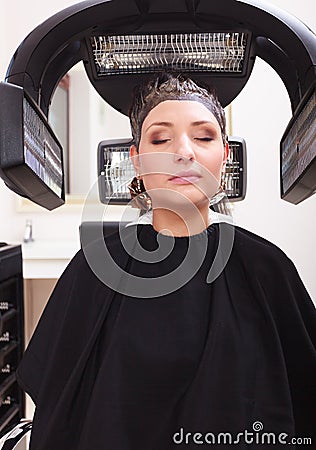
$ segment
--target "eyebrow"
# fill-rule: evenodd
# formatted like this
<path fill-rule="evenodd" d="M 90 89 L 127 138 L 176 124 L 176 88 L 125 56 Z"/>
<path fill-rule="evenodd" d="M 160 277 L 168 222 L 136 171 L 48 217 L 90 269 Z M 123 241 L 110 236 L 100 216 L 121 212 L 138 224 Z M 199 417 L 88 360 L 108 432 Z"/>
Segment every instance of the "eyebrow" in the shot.
<path fill-rule="evenodd" d="M 162 121 L 164 122 L 155 122 L 150 125 L 145 131 L 146 132 L 153 126 L 165 126 L 170 128 L 174 125 L 172 124 L 174 123 L 168 122 Z M 209 124 L 214 125 L 214 122 L 210 121 L 202 120 L 200 121 L 196 121 L 191 123 L 190 125 L 194 126 L 198 126 L 204 124 Z"/>

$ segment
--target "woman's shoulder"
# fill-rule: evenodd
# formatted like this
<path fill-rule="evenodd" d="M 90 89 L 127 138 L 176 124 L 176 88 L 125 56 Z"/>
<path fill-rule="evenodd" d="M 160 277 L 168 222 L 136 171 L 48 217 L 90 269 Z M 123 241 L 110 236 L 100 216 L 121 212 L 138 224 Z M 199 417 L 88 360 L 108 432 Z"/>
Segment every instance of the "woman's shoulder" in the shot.
<path fill-rule="evenodd" d="M 261 265 L 271 264 L 274 266 L 275 264 L 284 266 L 285 265 L 293 265 L 292 261 L 282 249 L 278 245 L 259 235 L 251 231 L 240 226 L 234 225 L 235 234 L 234 239 L 234 247 L 241 256 L 245 257 L 250 261 L 255 264 L 257 263 Z"/>
<path fill-rule="evenodd" d="M 126 247 L 136 239 L 135 227 L 128 226 L 122 229 L 121 232 L 116 232 L 105 238 L 93 239 L 89 241 L 81 243 L 81 248 L 74 256 L 70 262 L 65 272 L 71 275 L 75 275 L 80 279 L 88 279 L 95 278 L 95 274 L 93 270 L 93 266 L 100 265 L 106 261 L 114 263 L 124 268 L 128 254 Z M 233 238 L 232 256 L 257 266 L 276 265 L 291 265 L 293 264 L 284 251 L 279 246 L 265 238 L 249 230 L 237 225 L 226 222 L 224 226 L 232 228 L 233 233 L 231 234 Z M 213 225 L 219 228 L 219 233 L 221 233 L 219 223 Z M 142 225 L 147 227 L 149 225 Z"/>
<path fill-rule="evenodd" d="M 79 284 L 91 282 L 95 282 L 101 276 L 98 276 L 98 268 L 103 266 L 109 268 L 115 265 L 122 267 L 125 266 L 128 255 L 126 248 L 129 244 L 135 238 L 135 234 L 131 228 L 126 228 L 106 236 L 91 235 L 81 239 L 80 248 L 70 261 L 63 274 L 63 278 L 67 277 L 77 281 Z"/>

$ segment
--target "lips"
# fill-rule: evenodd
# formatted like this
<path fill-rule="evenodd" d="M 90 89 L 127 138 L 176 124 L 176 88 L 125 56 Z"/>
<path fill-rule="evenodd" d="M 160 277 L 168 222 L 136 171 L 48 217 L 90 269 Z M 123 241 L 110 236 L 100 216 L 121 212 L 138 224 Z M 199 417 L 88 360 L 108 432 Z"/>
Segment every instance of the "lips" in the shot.
<path fill-rule="evenodd" d="M 172 182 L 173 183 L 179 184 L 196 183 L 201 177 L 201 175 L 196 171 L 191 170 L 189 171 L 182 171 L 177 173 L 168 180 Z"/>

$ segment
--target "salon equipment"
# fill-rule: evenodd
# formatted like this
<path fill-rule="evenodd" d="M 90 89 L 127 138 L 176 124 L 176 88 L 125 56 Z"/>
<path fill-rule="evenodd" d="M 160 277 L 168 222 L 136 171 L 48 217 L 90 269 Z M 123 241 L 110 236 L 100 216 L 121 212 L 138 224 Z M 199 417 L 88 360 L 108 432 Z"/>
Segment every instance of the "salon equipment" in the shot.
<path fill-rule="evenodd" d="M 34 241 L 33 236 L 32 237 L 33 231 L 32 220 L 28 219 L 26 222 L 25 231 L 23 241 L 24 243 L 28 243 Z"/>
<path fill-rule="evenodd" d="M 0 450 L 25 450 L 28 446 L 28 442 L 30 435 L 32 427 L 32 421 L 26 419 L 22 419 L 19 423 L 6 434 L 0 438 Z"/>
<path fill-rule="evenodd" d="M 301 102 L 289 124 L 281 140 L 280 164 L 281 172 L 281 197 L 291 202 L 297 204 L 309 196 L 309 191 L 316 191 L 316 92 L 314 84 L 304 97 L 303 101 Z"/>
<path fill-rule="evenodd" d="M 64 200 L 64 193 L 62 148 L 57 138 L 48 124 L 45 116 L 25 90 L 15 85 L 0 83 L 0 125 L 1 129 L 0 146 L 0 175 L 4 174 L 4 180 L 9 187 L 13 184 L 15 192 L 28 198 L 48 209 L 53 209 L 62 204 Z"/>
<path fill-rule="evenodd" d="M 101 202 L 107 204 L 127 204 L 131 201 L 128 185 L 132 179 L 136 174 L 129 156 L 129 151 L 130 147 L 134 142 L 129 139 L 121 139 L 117 140 L 105 140 L 99 143 L 98 150 L 98 179 L 99 197 Z M 226 175 L 226 191 L 227 198 L 231 201 L 244 200 L 246 193 L 246 181 L 247 177 L 246 164 L 246 144 L 243 138 L 236 137 L 228 137 L 229 148 L 230 150 L 227 161 L 225 173 Z"/>
<path fill-rule="evenodd" d="M 249 79 L 257 55 L 275 69 L 285 84 L 291 103 L 293 116 L 281 144 L 281 197 L 293 203 L 298 203 L 313 194 L 316 189 L 316 175 L 315 136 L 315 113 L 309 113 L 315 90 L 316 39 L 312 31 L 296 18 L 275 7 L 253 0 L 224 0 L 217 2 L 201 0 L 88 0 L 72 6 L 51 17 L 27 36 L 15 54 L 8 69 L 5 83 L 1 83 L 0 100 L 0 175 L 10 189 L 49 209 L 53 209 L 63 204 L 65 199 L 62 149 L 47 121 L 51 98 L 61 77 L 78 62 L 82 60 L 91 83 L 103 98 L 120 112 L 127 113 L 133 87 L 155 72 L 164 68 L 183 72 L 197 81 L 207 82 L 215 86 L 222 104 L 226 106 L 235 99 Z M 297 129 L 310 130 L 308 139 L 302 138 Z M 4 116 L 9 112 L 14 120 L 9 123 Z M 293 158 L 287 155 L 294 155 L 298 140 L 300 149 Z M 32 124 L 37 124 L 34 129 L 27 121 L 30 115 Z"/>
<path fill-rule="evenodd" d="M 100 142 L 98 146 L 98 180 L 99 198 L 102 203 L 125 204 L 131 200 L 127 185 L 136 174 L 132 163 L 129 157 L 129 149 L 133 142 L 129 139 L 121 139 L 117 140 L 105 140 Z"/>
<path fill-rule="evenodd" d="M 97 237 L 101 237 L 97 234 L 100 233 L 105 238 L 113 234 L 117 233 L 120 229 L 125 227 L 129 222 L 127 221 L 85 221 L 80 224 L 79 229 L 80 241 L 81 247 L 86 246 L 89 241 L 93 242 Z M 102 226 L 102 231 L 100 230 Z"/>
<path fill-rule="evenodd" d="M 0 243 L 0 436 L 17 423 L 24 415 L 24 393 L 17 383 L 15 371 L 21 359 L 24 348 L 24 327 L 23 294 L 22 258 L 20 245 L 8 245 L 4 243 Z"/>

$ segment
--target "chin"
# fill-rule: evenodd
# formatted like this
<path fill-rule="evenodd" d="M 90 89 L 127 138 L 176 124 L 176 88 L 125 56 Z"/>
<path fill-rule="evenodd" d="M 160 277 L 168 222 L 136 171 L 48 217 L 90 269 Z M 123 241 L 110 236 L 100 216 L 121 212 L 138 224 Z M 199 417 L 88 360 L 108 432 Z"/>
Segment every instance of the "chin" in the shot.
<path fill-rule="evenodd" d="M 177 195 L 174 197 L 169 194 L 163 199 L 160 197 L 156 202 L 153 198 L 153 208 L 160 208 L 167 209 L 176 213 L 187 212 L 191 214 L 194 214 L 199 211 L 205 211 L 209 206 L 209 199 L 204 197 L 203 198 L 196 196 L 181 196 Z"/>

